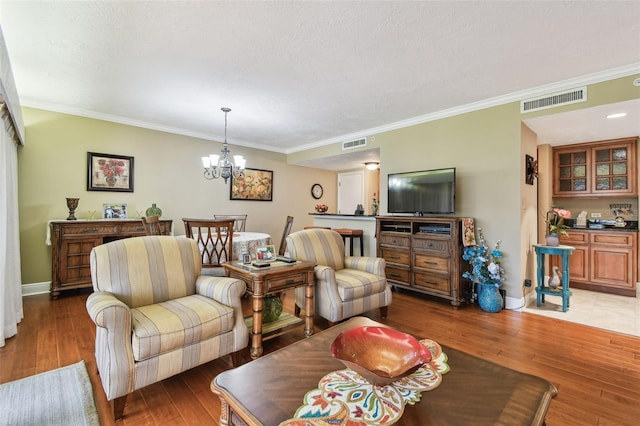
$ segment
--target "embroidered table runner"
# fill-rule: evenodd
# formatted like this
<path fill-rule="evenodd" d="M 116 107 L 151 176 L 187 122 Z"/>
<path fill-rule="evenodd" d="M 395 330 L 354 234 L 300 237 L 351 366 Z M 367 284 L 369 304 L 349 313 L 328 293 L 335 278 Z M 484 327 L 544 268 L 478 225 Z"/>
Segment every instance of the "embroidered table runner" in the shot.
<path fill-rule="evenodd" d="M 439 386 L 442 380 L 442 375 L 448 372 L 447 356 L 437 342 L 427 339 L 420 340 L 432 353 L 432 361 L 424 365 L 412 374 L 386 386 L 373 386 L 353 370 L 347 369 L 332 372 L 321 378 L 317 389 L 312 390 L 305 395 L 303 405 L 299 407 L 293 418 L 281 423 L 280 426 L 317 426 L 338 425 L 361 426 L 374 424 L 391 425 L 400 420 L 406 404 L 412 405 L 420 401 L 422 391 L 431 391 Z"/>

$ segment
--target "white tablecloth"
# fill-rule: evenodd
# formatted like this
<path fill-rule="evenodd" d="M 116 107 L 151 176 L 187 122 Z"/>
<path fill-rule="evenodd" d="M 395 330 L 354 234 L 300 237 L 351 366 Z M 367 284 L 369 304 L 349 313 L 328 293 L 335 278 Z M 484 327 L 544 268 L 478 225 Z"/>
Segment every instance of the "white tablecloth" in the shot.
<path fill-rule="evenodd" d="M 270 234 L 255 232 L 235 232 L 233 236 L 233 260 L 240 260 L 242 253 L 249 253 L 254 260 L 256 257 L 256 248 L 274 244 L 273 243 Z"/>

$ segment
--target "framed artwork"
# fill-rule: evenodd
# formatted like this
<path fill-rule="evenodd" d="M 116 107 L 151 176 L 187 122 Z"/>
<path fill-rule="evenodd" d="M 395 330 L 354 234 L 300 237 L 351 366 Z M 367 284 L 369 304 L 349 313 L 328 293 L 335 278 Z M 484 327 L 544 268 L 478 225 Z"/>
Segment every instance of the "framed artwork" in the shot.
<path fill-rule="evenodd" d="M 526 184 L 530 185 L 534 185 L 534 178 L 537 178 L 538 171 L 537 168 L 537 163 L 531 155 L 525 155 L 525 180 Z"/>
<path fill-rule="evenodd" d="M 102 214 L 103 219 L 127 219 L 127 204 L 116 204 L 104 203 L 103 206 L 103 216 Z"/>
<path fill-rule="evenodd" d="M 230 188 L 230 200 L 272 201 L 273 183 L 273 171 L 256 169 L 245 168 L 243 176 L 236 178 L 232 176 Z"/>
<path fill-rule="evenodd" d="M 275 246 L 273 245 L 269 245 L 262 247 L 258 247 L 256 250 L 256 259 L 258 262 L 263 261 L 268 261 L 275 260 L 276 256 Z"/>
<path fill-rule="evenodd" d="M 87 162 L 88 166 L 88 172 L 87 191 L 93 191 L 133 192 L 133 181 L 134 161 L 134 157 L 99 153 L 88 152 Z"/>

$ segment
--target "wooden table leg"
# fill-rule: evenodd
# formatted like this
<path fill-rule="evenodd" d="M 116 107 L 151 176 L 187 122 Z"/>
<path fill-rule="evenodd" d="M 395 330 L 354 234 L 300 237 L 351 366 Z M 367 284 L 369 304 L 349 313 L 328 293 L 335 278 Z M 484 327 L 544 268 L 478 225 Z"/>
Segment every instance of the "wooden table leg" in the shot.
<path fill-rule="evenodd" d="M 310 337 L 314 332 L 313 317 L 314 319 L 314 299 L 313 301 L 315 284 L 314 279 L 314 272 L 312 271 L 307 274 L 307 285 L 305 288 L 305 337 Z"/>
<path fill-rule="evenodd" d="M 250 355 L 252 359 L 256 359 L 260 357 L 263 351 L 262 342 L 262 320 L 263 298 L 263 294 L 254 294 L 252 298 L 252 314 L 253 322 L 252 326 L 251 345 Z"/>

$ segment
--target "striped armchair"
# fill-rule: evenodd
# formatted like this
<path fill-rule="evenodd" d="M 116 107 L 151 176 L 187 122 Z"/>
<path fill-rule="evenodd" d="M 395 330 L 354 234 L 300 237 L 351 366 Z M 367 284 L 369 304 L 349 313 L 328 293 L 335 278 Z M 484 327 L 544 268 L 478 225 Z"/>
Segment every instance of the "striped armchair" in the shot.
<path fill-rule="evenodd" d="M 315 312 L 332 323 L 338 322 L 374 309 L 379 308 L 383 320 L 387 315 L 387 309 L 393 299 L 385 275 L 385 262 L 383 258 L 345 256 L 344 241 L 338 233 L 325 229 L 314 228 L 291 233 L 287 238 L 287 245 L 289 256 L 295 259 L 315 262 L 315 287 L 314 296 Z M 295 312 L 299 315 L 301 307 L 304 307 L 304 288 L 296 288 L 295 293 Z"/>
<path fill-rule="evenodd" d="M 239 351 L 248 345 L 248 331 L 242 316 L 241 297 L 245 291 L 245 284 L 241 280 L 224 277 L 201 276 L 201 256 L 196 242 L 190 238 L 167 236 L 145 236 L 119 240 L 94 247 L 90 255 L 91 274 L 94 292 L 87 299 L 87 310 L 96 327 L 95 356 L 102 384 L 108 400 L 113 400 L 114 418 L 122 417 L 127 395 L 136 390 L 228 354 L 232 354 L 234 367 L 239 361 Z"/>

